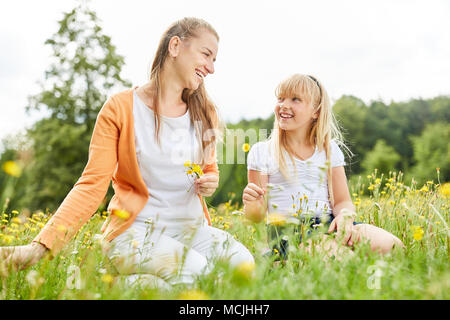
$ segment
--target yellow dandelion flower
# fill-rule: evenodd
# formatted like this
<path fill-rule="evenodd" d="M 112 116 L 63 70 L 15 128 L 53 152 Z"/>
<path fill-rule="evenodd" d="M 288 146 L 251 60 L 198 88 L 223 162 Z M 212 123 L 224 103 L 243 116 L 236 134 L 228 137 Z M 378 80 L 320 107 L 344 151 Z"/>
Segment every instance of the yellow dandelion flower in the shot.
<path fill-rule="evenodd" d="M 130 213 L 128 211 L 124 210 L 118 210 L 116 209 L 112 211 L 112 214 L 116 216 L 121 219 L 126 220 L 130 217 Z"/>
<path fill-rule="evenodd" d="M 198 174 L 200 176 L 204 175 L 203 174 L 203 172 L 200 166 L 196 164 L 196 165 L 193 166 L 193 172 Z"/>
<path fill-rule="evenodd" d="M 424 185 L 420 190 L 420 191 L 425 192 L 425 193 L 429 191 L 428 187 Z"/>
<path fill-rule="evenodd" d="M 370 179 L 373 177 L 371 175 L 367 175 L 367 178 Z"/>
<path fill-rule="evenodd" d="M 101 281 L 108 284 L 112 282 L 113 280 L 113 276 L 109 274 L 104 274 L 103 276 L 102 274 Z"/>
<path fill-rule="evenodd" d="M 276 213 L 272 213 L 268 215 L 268 223 L 275 226 L 280 226 L 284 225 L 287 221 L 286 217 L 283 215 Z"/>
<path fill-rule="evenodd" d="M 245 281 L 249 280 L 254 276 L 255 264 L 252 262 L 242 262 L 235 268 L 233 274 L 236 279 Z"/>
<path fill-rule="evenodd" d="M 14 219 L 13 217 L 11 221 L 14 223 L 19 224 L 23 223 L 22 222 L 22 220 L 20 218 L 16 217 L 14 217 Z"/>
<path fill-rule="evenodd" d="M 441 195 L 442 195 L 446 198 L 450 196 L 450 183 L 448 182 L 446 183 L 445 183 L 440 187 L 440 191 Z"/>
<path fill-rule="evenodd" d="M 45 225 L 44 223 L 40 222 L 38 222 L 37 225 L 39 227 L 42 229 Z"/>
<path fill-rule="evenodd" d="M 419 241 L 423 239 L 424 232 L 422 228 L 419 226 L 412 226 L 411 228 L 413 232 L 413 236 L 414 240 L 415 240 Z"/>
<path fill-rule="evenodd" d="M 186 161 L 184 164 L 185 167 L 190 167 L 192 165 L 191 161 Z"/>
<path fill-rule="evenodd" d="M 22 170 L 18 164 L 14 161 L 6 161 L 3 165 L 2 167 L 3 171 L 7 173 L 9 175 L 16 177 L 20 177 Z"/>
<path fill-rule="evenodd" d="M 250 145 L 248 143 L 244 143 L 242 146 L 242 150 L 245 152 L 248 152 L 250 149 Z"/>
<path fill-rule="evenodd" d="M 375 181 L 376 185 L 377 184 L 381 183 L 381 179 L 379 178 L 378 177 Z"/>
<path fill-rule="evenodd" d="M 192 170 L 188 170 L 187 173 L 188 175 L 189 173 L 189 175 L 193 173 L 193 171 Z"/>
<path fill-rule="evenodd" d="M 209 300 L 209 298 L 207 294 L 200 290 L 196 290 L 195 289 L 191 290 L 187 290 L 180 293 L 178 297 L 178 300 Z"/>
<path fill-rule="evenodd" d="M 374 190 L 374 185 L 370 184 L 372 185 L 369 185 L 368 190 Z"/>
<path fill-rule="evenodd" d="M 11 213 L 16 215 L 20 213 L 16 210 L 12 210 Z"/>

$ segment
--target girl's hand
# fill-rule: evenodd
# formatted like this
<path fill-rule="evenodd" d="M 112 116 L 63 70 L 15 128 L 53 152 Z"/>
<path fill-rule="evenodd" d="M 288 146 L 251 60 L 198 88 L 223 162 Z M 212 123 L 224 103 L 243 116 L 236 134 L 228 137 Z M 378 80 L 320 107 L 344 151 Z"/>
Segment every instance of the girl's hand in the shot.
<path fill-rule="evenodd" d="M 248 204 L 248 202 L 260 200 L 262 200 L 265 193 L 265 190 L 253 183 L 249 183 L 246 187 L 243 192 L 243 201 L 244 205 Z"/>
<path fill-rule="evenodd" d="M 253 183 L 249 183 L 246 187 L 243 192 L 243 199 L 245 216 L 250 220 L 257 223 L 263 220 L 265 215 L 265 207 L 264 198 L 265 190 Z"/>
<path fill-rule="evenodd" d="M 208 197 L 212 195 L 218 187 L 219 185 L 219 176 L 216 174 L 211 174 L 213 173 L 209 174 L 205 174 L 199 178 L 195 180 L 194 185 L 195 183 L 195 192 L 205 197 Z"/>
<path fill-rule="evenodd" d="M 339 236 L 343 235 L 343 240 L 342 244 L 352 246 L 357 240 L 357 234 L 354 232 L 353 223 L 356 213 L 344 208 L 340 212 L 332 221 L 329 228 L 328 233 L 332 233 L 335 229 L 338 235 Z"/>
<path fill-rule="evenodd" d="M 1 267 L 5 267 L 7 268 L 12 267 L 13 271 L 22 270 L 35 264 L 49 251 L 45 246 L 41 244 L 36 242 L 32 242 L 31 244 L 20 246 L 0 247 L 0 261 Z"/>

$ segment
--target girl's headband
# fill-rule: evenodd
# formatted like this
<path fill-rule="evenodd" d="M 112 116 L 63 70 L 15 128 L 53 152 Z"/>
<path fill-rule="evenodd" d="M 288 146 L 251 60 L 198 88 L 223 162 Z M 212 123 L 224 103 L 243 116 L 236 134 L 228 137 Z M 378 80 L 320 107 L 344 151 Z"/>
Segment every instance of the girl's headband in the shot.
<path fill-rule="evenodd" d="M 310 75 L 306 75 L 315 82 L 319 88 L 320 96 L 320 101 L 322 98 L 322 92 L 321 87 L 317 79 L 314 77 Z"/>

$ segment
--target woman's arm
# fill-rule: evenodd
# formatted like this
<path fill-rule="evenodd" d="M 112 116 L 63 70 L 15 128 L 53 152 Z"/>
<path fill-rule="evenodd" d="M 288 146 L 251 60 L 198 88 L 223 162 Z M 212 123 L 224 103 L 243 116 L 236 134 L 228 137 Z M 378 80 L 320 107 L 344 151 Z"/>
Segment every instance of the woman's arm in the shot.
<path fill-rule="evenodd" d="M 243 192 L 244 212 L 247 218 L 255 222 L 261 221 L 264 217 L 267 210 L 266 188 L 268 181 L 268 176 L 258 171 L 249 169 L 248 172 L 248 183 L 246 187 Z"/>
<path fill-rule="evenodd" d="M 107 101 L 98 114 L 96 122 L 91 139 L 89 150 L 89 158 L 86 166 L 81 176 L 55 213 L 36 237 L 33 241 L 41 244 L 52 251 L 52 254 L 56 254 L 76 233 L 80 229 L 82 225 L 88 221 L 98 208 L 106 193 L 114 171 L 117 165 L 117 158 L 118 142 L 121 128 L 120 121 L 120 109 L 114 101 L 114 97 Z"/>

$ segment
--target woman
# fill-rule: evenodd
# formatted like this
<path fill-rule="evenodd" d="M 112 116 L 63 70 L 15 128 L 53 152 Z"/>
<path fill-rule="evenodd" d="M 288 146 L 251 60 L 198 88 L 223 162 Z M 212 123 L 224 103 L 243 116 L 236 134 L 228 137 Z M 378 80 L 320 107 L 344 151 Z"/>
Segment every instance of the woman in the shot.
<path fill-rule="evenodd" d="M 97 209 L 104 197 L 112 177 L 115 194 L 107 209 L 112 213 L 102 227 L 103 239 L 109 244 L 105 252 L 111 260 L 119 273 L 130 275 L 127 279 L 135 281 L 142 273 L 170 283 L 192 283 L 195 277 L 208 271 L 210 261 L 216 258 L 226 258 L 233 265 L 254 260 L 249 251 L 226 232 L 212 227 L 203 197 L 211 196 L 218 186 L 218 171 L 215 150 L 216 137 L 207 135 L 219 128 L 220 121 L 215 107 L 206 94 L 203 82 L 207 74 L 213 74 L 219 38 L 215 30 L 205 21 L 195 18 L 184 18 L 171 25 L 163 35 L 153 62 L 149 82 L 142 86 L 113 95 L 105 104 L 99 113 L 90 144 L 88 162 L 81 177 L 56 212 L 30 245 L 16 247 L 2 248 L 1 255 L 14 266 L 23 268 L 35 263 L 48 252 L 54 255 L 69 241 Z M 187 161 L 200 165 L 203 175 L 192 181 L 183 164 Z"/>

